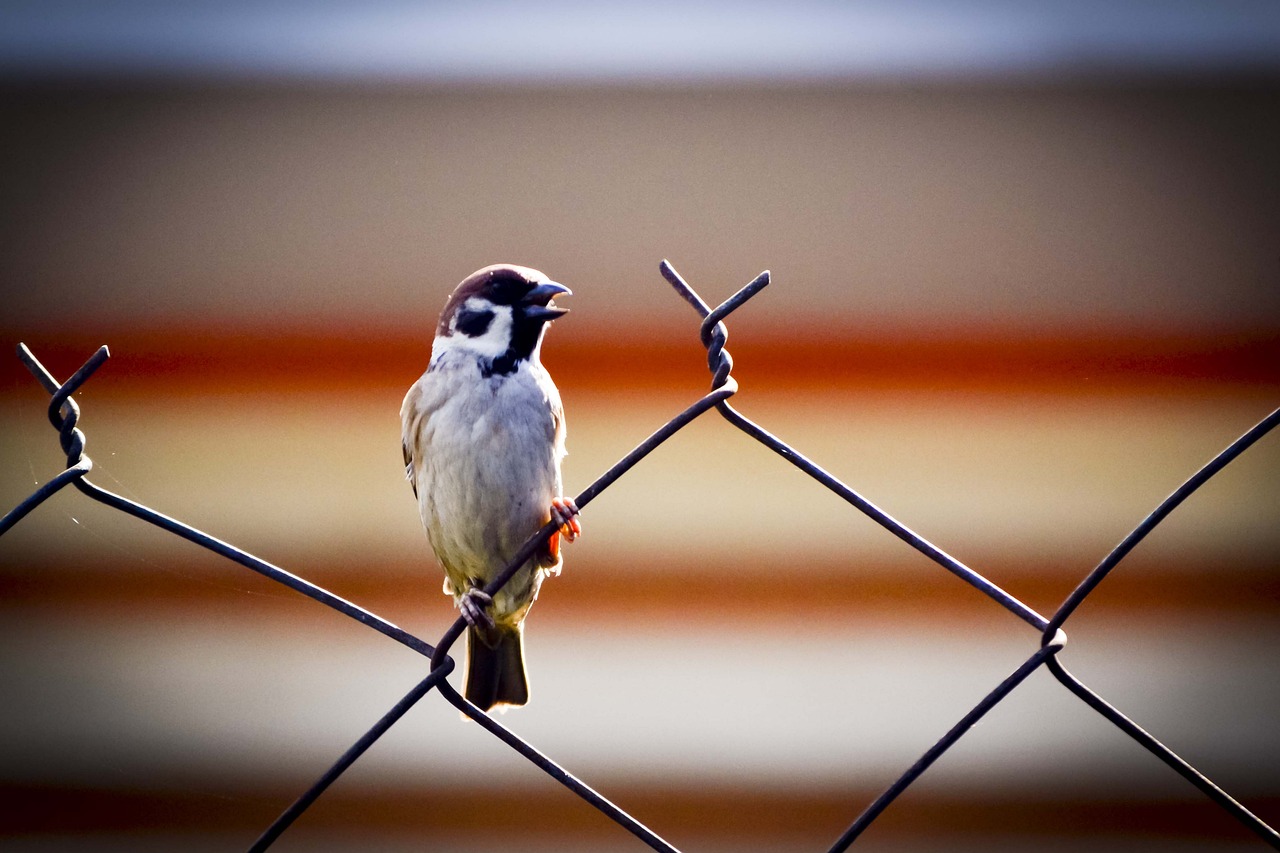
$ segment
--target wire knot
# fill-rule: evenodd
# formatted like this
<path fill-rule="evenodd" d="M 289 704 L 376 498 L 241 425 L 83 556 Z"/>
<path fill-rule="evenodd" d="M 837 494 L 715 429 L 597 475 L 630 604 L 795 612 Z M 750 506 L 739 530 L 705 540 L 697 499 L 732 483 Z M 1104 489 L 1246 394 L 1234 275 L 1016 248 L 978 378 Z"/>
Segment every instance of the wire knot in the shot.
<path fill-rule="evenodd" d="M 723 321 L 726 317 L 770 283 L 770 273 L 767 269 L 713 310 L 706 303 L 684 280 L 667 260 L 663 260 L 660 266 L 662 274 L 679 294 L 690 303 L 703 319 L 700 329 L 701 342 L 706 349 L 708 366 L 713 375 L 712 391 L 726 389 L 725 397 L 737 392 L 737 384 L 731 375 L 733 360 L 725 346 L 729 332 Z"/>
<path fill-rule="evenodd" d="M 70 397 L 111 356 L 108 347 L 103 345 L 64 383 L 59 384 L 24 344 L 19 344 L 18 356 L 26 367 L 51 395 L 48 411 L 49 421 L 59 433 L 61 448 L 66 455 L 68 468 L 75 467 L 87 472 L 92 466 L 92 461 L 84 454 L 86 436 L 77 426 L 80 413 L 79 405 Z"/>

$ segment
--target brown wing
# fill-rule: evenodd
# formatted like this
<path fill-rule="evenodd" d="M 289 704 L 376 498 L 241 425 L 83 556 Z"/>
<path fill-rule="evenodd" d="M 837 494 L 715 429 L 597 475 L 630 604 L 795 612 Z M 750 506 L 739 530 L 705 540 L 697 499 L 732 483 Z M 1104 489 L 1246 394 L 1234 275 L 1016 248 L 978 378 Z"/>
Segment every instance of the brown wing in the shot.
<path fill-rule="evenodd" d="M 429 416 L 429 401 L 426 386 L 430 374 L 425 374 L 413 384 L 407 392 L 401 407 L 402 443 L 402 455 L 405 465 L 406 478 L 410 484 L 416 498 L 418 494 L 416 478 L 415 447 L 419 442 L 418 432 L 422 424 Z M 436 394 L 431 396 L 431 401 L 439 396 L 438 389 Z"/>
<path fill-rule="evenodd" d="M 414 459 L 412 451 L 409 445 L 406 441 L 402 440 L 402 451 L 406 472 L 406 477 L 410 484 L 416 499 L 418 494 L 417 491 L 416 480 L 413 463 Z"/>
<path fill-rule="evenodd" d="M 553 492 L 558 497 L 562 491 L 560 468 L 561 461 L 565 453 L 565 439 L 566 429 L 562 402 L 558 390 L 544 369 L 539 378 L 539 384 L 547 396 L 551 414 L 550 433 L 548 437 L 551 441 L 555 472 Z M 560 532 L 553 534 L 537 552 L 538 564 L 547 569 L 560 563 Z M 544 524 L 550 520 L 550 507 L 547 507 L 545 517 L 541 520 Z"/>

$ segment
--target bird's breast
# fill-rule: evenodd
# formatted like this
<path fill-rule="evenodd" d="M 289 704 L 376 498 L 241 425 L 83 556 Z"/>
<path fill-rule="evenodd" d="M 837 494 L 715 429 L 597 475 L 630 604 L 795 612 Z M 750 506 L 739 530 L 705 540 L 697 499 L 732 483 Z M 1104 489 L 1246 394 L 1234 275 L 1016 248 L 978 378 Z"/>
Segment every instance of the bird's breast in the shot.
<path fill-rule="evenodd" d="M 524 541 L 548 519 L 551 499 L 559 493 L 559 458 L 556 423 L 551 404 L 536 380 L 517 372 L 508 376 L 483 379 L 477 374 L 437 377 L 448 386 L 435 389 L 435 405 L 418 420 L 418 453 L 415 460 L 420 509 L 431 544 L 450 577 L 455 593 L 464 591 L 470 579 L 485 581 L 501 569 Z"/>

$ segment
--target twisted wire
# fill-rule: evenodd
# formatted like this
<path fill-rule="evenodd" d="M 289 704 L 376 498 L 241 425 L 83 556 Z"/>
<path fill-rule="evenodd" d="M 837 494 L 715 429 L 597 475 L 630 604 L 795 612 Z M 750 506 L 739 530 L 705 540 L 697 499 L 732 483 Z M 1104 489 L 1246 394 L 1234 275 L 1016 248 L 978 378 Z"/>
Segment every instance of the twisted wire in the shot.
<path fill-rule="evenodd" d="M 93 467 L 92 459 L 84 455 L 86 437 L 77 425 L 80 413 L 79 406 L 70 396 L 109 358 L 109 348 L 101 346 L 65 383 L 57 383 L 25 345 L 20 343 L 18 347 L 18 358 L 52 396 L 47 411 L 50 422 L 59 433 L 60 446 L 67 458 L 66 468 L 31 494 L 0 519 L 0 536 L 46 500 L 69 484 L 85 476 Z"/>

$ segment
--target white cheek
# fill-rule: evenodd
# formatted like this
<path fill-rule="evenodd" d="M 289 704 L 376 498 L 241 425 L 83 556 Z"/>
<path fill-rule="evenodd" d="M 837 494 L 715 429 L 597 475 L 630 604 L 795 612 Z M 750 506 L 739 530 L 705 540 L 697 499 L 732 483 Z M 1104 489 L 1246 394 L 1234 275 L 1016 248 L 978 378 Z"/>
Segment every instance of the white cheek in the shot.
<path fill-rule="evenodd" d="M 461 352 L 492 360 L 500 356 L 510 348 L 513 325 L 513 309 L 509 306 L 498 306 L 487 303 L 473 304 L 470 299 L 464 306 L 471 309 L 494 311 L 494 316 L 483 336 L 471 337 L 455 331 L 451 335 L 435 337 L 432 349 L 432 362 L 446 353 Z"/>

